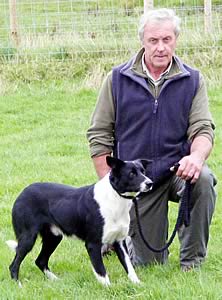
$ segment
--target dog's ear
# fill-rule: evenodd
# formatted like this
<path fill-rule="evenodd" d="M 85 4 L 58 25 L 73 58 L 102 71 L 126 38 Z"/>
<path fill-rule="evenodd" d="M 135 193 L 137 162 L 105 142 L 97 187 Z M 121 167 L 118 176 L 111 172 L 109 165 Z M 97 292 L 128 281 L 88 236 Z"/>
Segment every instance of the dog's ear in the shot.
<path fill-rule="evenodd" d="M 107 156 L 106 159 L 107 165 L 113 169 L 117 169 L 124 165 L 124 161 L 120 160 L 120 159 L 109 156 Z"/>
<path fill-rule="evenodd" d="M 144 159 L 140 159 L 140 161 L 146 171 L 148 165 L 152 163 L 152 160 Z"/>

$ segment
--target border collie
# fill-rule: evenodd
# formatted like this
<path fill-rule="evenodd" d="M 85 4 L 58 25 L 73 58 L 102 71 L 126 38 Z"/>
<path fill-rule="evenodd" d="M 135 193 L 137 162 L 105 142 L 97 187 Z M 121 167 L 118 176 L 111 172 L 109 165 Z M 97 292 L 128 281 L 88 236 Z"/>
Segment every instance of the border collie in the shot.
<path fill-rule="evenodd" d="M 12 222 L 17 241 L 7 241 L 7 244 L 16 251 L 16 255 L 9 268 L 12 279 L 18 281 L 20 264 L 33 247 L 39 233 L 42 238 L 42 248 L 35 262 L 39 269 L 50 279 L 58 279 L 50 270 L 48 266 L 48 262 L 51 255 L 62 240 L 63 234 L 70 237 L 75 236 L 84 241 L 88 253 L 92 264 L 94 273 L 98 281 L 105 285 L 111 284 L 102 260 L 101 248 L 103 244 L 112 244 L 122 265 L 127 273 L 130 280 L 135 283 L 140 283 L 131 263 L 127 250 L 125 240 L 128 234 L 130 220 L 129 211 L 131 207 L 132 200 L 134 193 L 147 192 L 152 188 L 152 182 L 149 178 L 145 176 L 145 170 L 149 162 L 146 160 L 124 161 L 111 157 L 107 157 L 106 161 L 111 170 L 106 176 L 95 184 L 78 188 L 56 183 L 35 183 L 25 188 L 15 201 L 12 211 Z"/>

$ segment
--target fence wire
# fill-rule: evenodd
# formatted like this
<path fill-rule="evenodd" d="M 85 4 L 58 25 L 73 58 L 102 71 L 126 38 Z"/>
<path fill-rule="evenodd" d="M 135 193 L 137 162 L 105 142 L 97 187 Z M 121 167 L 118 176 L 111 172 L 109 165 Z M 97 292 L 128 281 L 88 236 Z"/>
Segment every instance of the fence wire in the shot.
<path fill-rule="evenodd" d="M 16 1 L 1 0 L 0 7 L 0 57 L 9 61 L 22 58 L 39 60 L 56 58 L 59 59 L 74 59 L 76 55 L 83 54 L 116 55 L 127 52 L 134 53 L 140 45 L 137 35 L 138 20 L 144 9 L 144 1 L 136 0 L 111 0 L 107 1 L 81 0 L 24 0 Z M 205 24 L 204 1 L 193 0 L 183 1 L 153 1 L 154 7 L 166 7 L 173 8 L 182 20 L 182 35 L 179 45 L 179 51 L 182 53 L 191 53 L 194 51 L 206 52 L 210 50 L 221 51 L 222 43 L 222 5 L 217 1 L 213 2 L 211 9 L 212 13 L 212 20 L 210 26 L 210 31 L 205 32 Z"/>

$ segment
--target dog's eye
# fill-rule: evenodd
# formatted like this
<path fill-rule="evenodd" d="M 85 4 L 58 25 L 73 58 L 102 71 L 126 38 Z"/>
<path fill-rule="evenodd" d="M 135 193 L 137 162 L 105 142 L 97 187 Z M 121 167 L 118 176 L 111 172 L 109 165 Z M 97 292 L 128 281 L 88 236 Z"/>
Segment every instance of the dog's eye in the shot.
<path fill-rule="evenodd" d="M 138 174 L 134 171 L 131 171 L 129 174 L 129 178 L 132 179 Z"/>

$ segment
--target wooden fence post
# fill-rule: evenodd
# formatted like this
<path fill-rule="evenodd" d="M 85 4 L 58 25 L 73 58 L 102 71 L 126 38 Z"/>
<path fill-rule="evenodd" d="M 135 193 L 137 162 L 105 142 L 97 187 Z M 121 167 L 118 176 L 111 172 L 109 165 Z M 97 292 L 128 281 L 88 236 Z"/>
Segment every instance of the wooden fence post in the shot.
<path fill-rule="evenodd" d="M 144 13 L 150 9 L 153 9 L 154 5 L 154 0 L 144 0 Z"/>
<path fill-rule="evenodd" d="M 10 23 L 10 31 L 11 37 L 13 41 L 17 48 L 19 46 L 20 42 L 20 40 L 18 30 L 17 20 L 16 5 L 16 0 L 9 0 L 9 5 Z"/>
<path fill-rule="evenodd" d="M 205 33 L 207 33 L 212 31 L 212 1 L 210 0 L 204 0 L 204 21 Z"/>

